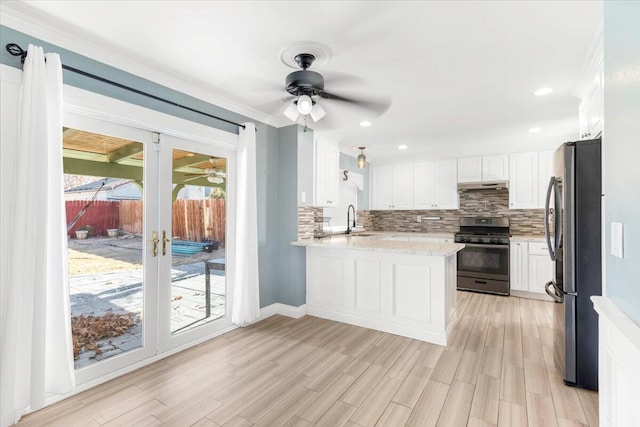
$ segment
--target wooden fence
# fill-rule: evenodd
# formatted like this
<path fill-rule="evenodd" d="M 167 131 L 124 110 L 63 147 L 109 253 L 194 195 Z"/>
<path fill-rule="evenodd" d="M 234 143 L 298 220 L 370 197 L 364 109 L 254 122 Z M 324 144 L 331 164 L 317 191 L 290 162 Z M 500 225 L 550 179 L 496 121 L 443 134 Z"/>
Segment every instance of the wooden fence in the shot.
<path fill-rule="evenodd" d="M 104 201 L 94 201 L 91 205 L 68 232 L 72 237 L 75 237 L 75 231 L 88 225 L 92 226 L 92 236 L 107 236 L 107 229 L 114 229 L 119 228 L 119 223 L 118 202 Z M 66 201 L 65 207 L 67 223 L 70 223 L 88 202 L 87 200 Z"/>
<path fill-rule="evenodd" d="M 204 200 L 177 200 L 173 202 L 172 229 L 172 237 L 190 241 L 215 240 L 224 245 L 225 240 L 226 208 L 224 199 L 206 199 Z M 142 201 L 120 201 L 120 229 L 129 233 L 142 234 Z"/>
<path fill-rule="evenodd" d="M 191 241 L 216 240 L 223 246 L 225 242 L 226 208 L 224 199 L 207 199 L 203 200 L 177 200 L 173 202 L 172 237 Z M 121 201 L 95 201 L 75 225 L 69 233 L 74 238 L 74 231 L 86 225 L 92 225 L 94 236 L 107 235 L 106 229 L 117 228 L 127 233 L 138 234 L 143 234 L 143 202 L 139 200 L 123 200 Z M 71 221 L 88 201 L 66 201 L 67 222 Z"/>

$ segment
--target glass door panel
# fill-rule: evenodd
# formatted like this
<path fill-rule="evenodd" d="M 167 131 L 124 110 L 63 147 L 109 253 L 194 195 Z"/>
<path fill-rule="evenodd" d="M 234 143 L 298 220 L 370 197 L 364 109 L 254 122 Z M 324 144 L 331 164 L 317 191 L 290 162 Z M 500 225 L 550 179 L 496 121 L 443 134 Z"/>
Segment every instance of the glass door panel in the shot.
<path fill-rule="evenodd" d="M 149 248 L 146 242 L 150 224 L 146 216 L 148 195 L 154 185 L 148 179 L 149 156 L 154 157 L 151 148 L 151 133 L 84 118 L 63 129 L 64 193 L 68 239 L 68 258 L 67 263 L 71 305 L 71 323 L 75 367 L 79 384 L 130 364 L 155 353 L 155 311 L 148 300 L 158 294 L 148 285 L 157 279 L 157 262 L 147 252 Z M 151 169 L 157 170 L 157 159 L 153 159 Z"/>
<path fill-rule="evenodd" d="M 169 347 L 184 343 L 229 324 L 229 295 L 227 283 L 227 224 L 228 204 L 227 200 L 229 159 L 225 154 L 194 142 L 164 136 L 161 145 L 161 167 L 164 172 L 170 168 L 170 173 L 162 173 L 161 215 L 167 213 L 161 221 L 162 229 L 163 251 L 167 254 L 160 263 L 170 265 L 160 267 L 161 277 L 167 281 L 161 285 L 161 308 L 167 308 L 167 315 L 160 314 L 165 329 L 164 346 Z"/>

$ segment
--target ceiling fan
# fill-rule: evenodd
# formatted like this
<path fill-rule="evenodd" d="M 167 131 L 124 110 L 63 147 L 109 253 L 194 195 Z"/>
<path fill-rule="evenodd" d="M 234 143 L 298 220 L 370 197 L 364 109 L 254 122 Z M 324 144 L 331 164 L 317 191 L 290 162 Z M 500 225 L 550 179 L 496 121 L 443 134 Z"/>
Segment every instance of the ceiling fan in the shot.
<path fill-rule="evenodd" d="M 193 180 L 204 177 L 210 182 L 214 184 L 222 184 L 226 178 L 226 173 L 223 169 L 219 169 L 215 168 L 215 164 L 218 159 L 210 158 L 209 161 L 214 167 L 205 169 L 201 172 L 193 173 L 185 173 L 184 176 L 193 176 L 193 178 L 189 178 L 185 181 Z"/>
<path fill-rule="evenodd" d="M 389 101 L 342 96 L 326 91 L 324 77 L 319 73 L 309 69 L 317 57 L 310 53 L 299 53 L 293 58 L 302 70 L 292 72 L 286 76 L 285 89 L 293 98 L 293 102 L 284 110 L 284 115 L 294 122 L 302 115 L 305 119 L 308 115 L 316 122 L 322 119 L 327 114 L 317 98 L 322 98 L 324 104 L 325 100 L 330 103 L 335 101 L 354 106 L 363 108 L 373 113 L 381 114 L 389 108 Z"/>

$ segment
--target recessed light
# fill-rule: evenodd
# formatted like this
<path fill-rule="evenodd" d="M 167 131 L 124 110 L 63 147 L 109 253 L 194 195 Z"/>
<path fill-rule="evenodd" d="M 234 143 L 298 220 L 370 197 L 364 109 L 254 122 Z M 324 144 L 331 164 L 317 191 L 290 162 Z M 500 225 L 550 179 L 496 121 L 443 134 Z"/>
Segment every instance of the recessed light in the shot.
<path fill-rule="evenodd" d="M 399 151 L 400 150 L 404 150 L 408 148 L 409 147 L 405 144 L 402 144 L 398 146 Z"/>
<path fill-rule="evenodd" d="M 541 130 L 542 129 L 538 127 L 534 127 L 529 130 L 529 133 L 539 133 Z"/>
<path fill-rule="evenodd" d="M 360 126 L 364 127 L 368 127 L 371 126 L 371 122 L 369 121 L 362 121 L 361 123 L 360 121 Z"/>
<path fill-rule="evenodd" d="M 545 87 L 539 89 L 534 92 L 534 95 L 538 96 L 542 96 L 547 95 L 553 92 L 554 91 L 550 88 Z"/>

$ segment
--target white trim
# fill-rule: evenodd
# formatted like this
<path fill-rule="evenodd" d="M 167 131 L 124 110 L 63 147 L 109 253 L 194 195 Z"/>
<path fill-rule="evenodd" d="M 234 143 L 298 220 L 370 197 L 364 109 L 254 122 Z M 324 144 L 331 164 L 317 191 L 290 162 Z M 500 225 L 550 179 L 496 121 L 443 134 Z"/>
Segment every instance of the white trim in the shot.
<path fill-rule="evenodd" d="M 204 82 L 192 84 L 193 79 L 183 75 L 174 75 L 161 71 L 152 65 L 133 60 L 134 55 L 127 55 L 113 47 L 107 47 L 104 41 L 100 40 L 78 27 L 71 26 L 26 4 L 17 2 L 0 2 L 0 24 L 32 36 L 84 56 L 191 96 L 238 114 L 277 127 L 284 121 L 233 101 L 211 91 Z"/>
<path fill-rule="evenodd" d="M 306 304 L 297 307 L 285 304 L 275 303 L 268 306 L 261 308 L 259 316 L 255 323 L 277 314 L 296 319 L 303 317 L 307 314 L 307 308 Z"/>
<path fill-rule="evenodd" d="M 65 113 L 77 114 L 82 116 L 120 124 L 185 139 L 208 144 L 214 143 L 222 148 L 233 150 L 237 150 L 237 135 L 215 128 L 143 107 L 132 104 L 68 85 L 64 85 L 64 109 Z"/>
<path fill-rule="evenodd" d="M 554 301 L 546 293 L 542 293 L 526 291 L 510 289 L 510 295 L 516 297 L 529 299 L 533 299 L 545 301 Z"/>
<path fill-rule="evenodd" d="M 309 315 L 371 329 L 432 343 L 443 346 L 447 346 L 447 335 L 454 326 L 456 319 L 452 319 L 444 334 L 411 327 L 406 325 L 400 325 L 382 320 L 378 319 L 366 318 L 356 315 L 349 314 L 342 311 L 316 307 L 309 307 L 308 312 Z"/>
<path fill-rule="evenodd" d="M 611 426 L 636 426 L 640 425 L 640 379 L 640 326 L 635 323 L 627 316 L 607 297 L 590 297 L 599 316 L 599 377 L 599 407 L 600 425 L 604 427 Z"/>

